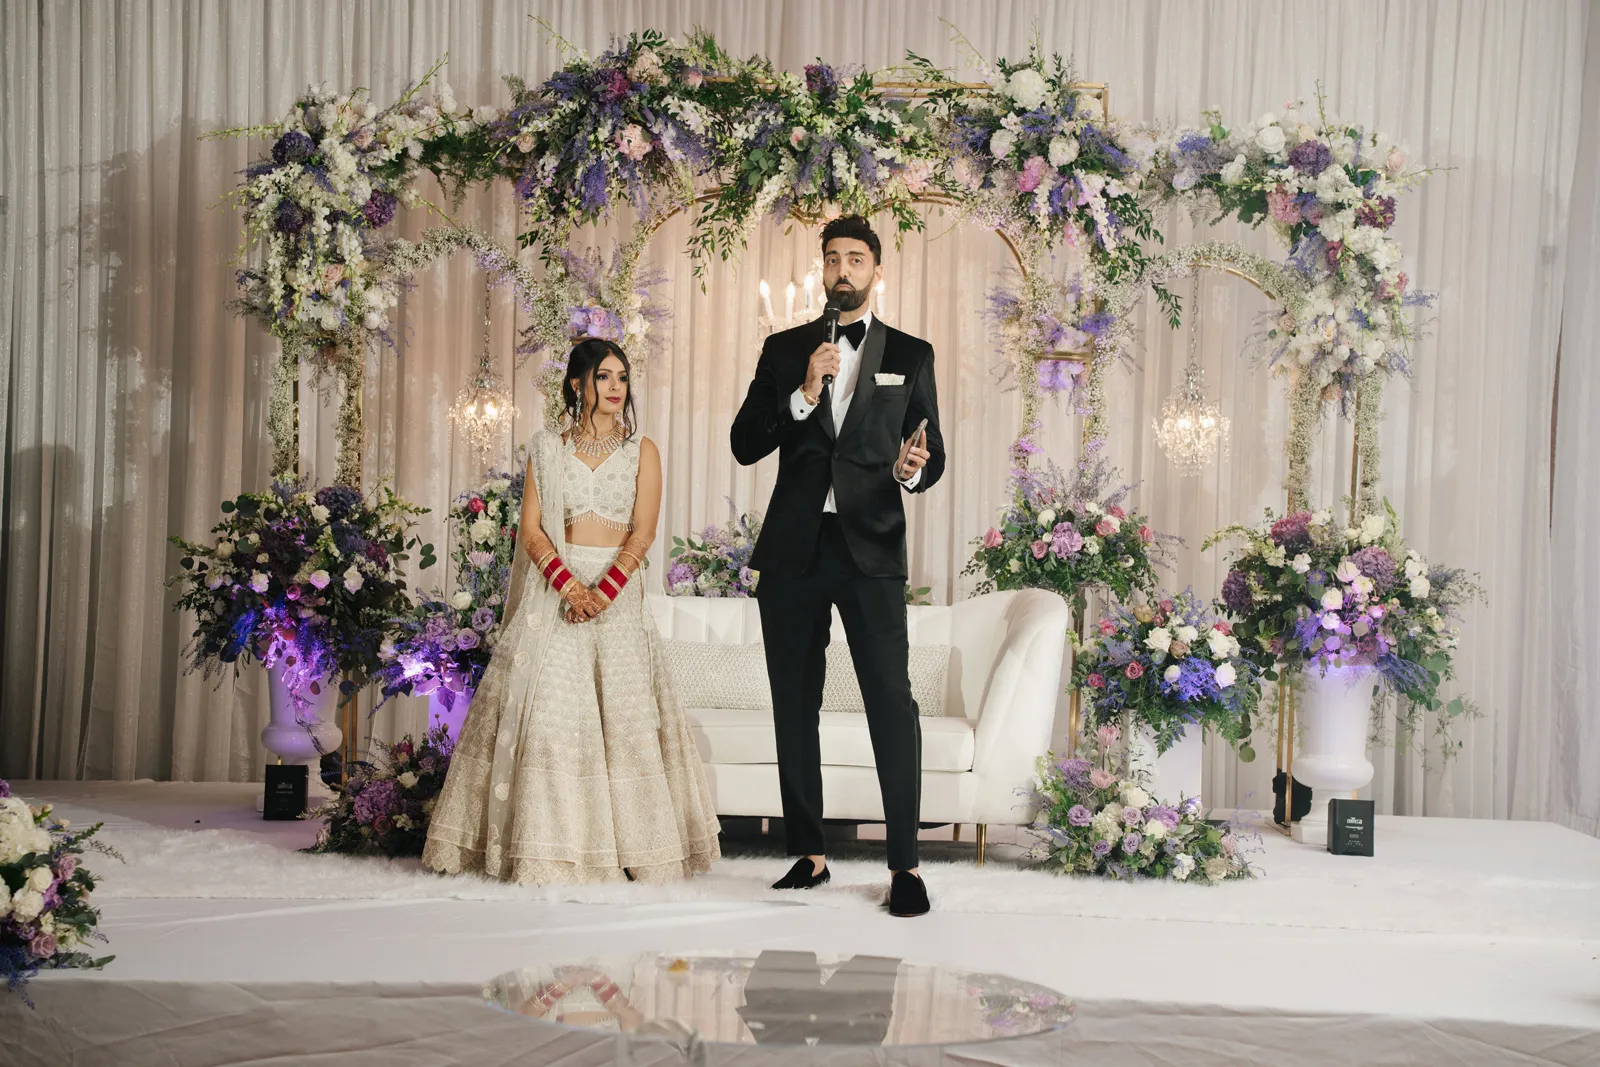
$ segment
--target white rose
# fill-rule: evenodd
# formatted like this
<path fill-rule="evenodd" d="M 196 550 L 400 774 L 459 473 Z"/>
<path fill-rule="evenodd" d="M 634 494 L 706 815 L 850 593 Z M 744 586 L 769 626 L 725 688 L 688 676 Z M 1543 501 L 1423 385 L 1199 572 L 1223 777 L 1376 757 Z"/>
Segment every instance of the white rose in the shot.
<path fill-rule="evenodd" d="M 1331 513 L 1326 510 L 1319 510 L 1312 515 L 1310 525 L 1315 526 L 1326 526 L 1331 520 Z"/>
<path fill-rule="evenodd" d="M 1015 145 L 1016 137 L 1010 130 L 1000 129 L 995 132 L 990 141 L 990 151 L 997 160 L 1004 160 L 1009 156 Z"/>
<path fill-rule="evenodd" d="M 1048 508 L 1038 514 L 1038 522 L 1041 527 L 1049 528 L 1053 527 L 1056 517 L 1056 512 L 1052 509 Z"/>
<path fill-rule="evenodd" d="M 312 516 L 316 522 L 325 524 L 328 520 L 330 515 L 329 508 L 319 504 L 313 506 L 311 509 Z"/>
<path fill-rule="evenodd" d="M 1236 185 L 1243 180 L 1246 167 L 1246 157 L 1241 153 L 1221 169 L 1220 178 L 1224 185 L 1231 186 Z"/>
<path fill-rule="evenodd" d="M 263 594 L 267 591 L 269 584 L 269 579 L 267 575 L 261 572 L 253 572 L 250 579 L 249 585 L 255 591 Z"/>
<path fill-rule="evenodd" d="M 496 120 L 498 113 L 494 107 L 487 105 L 479 105 L 472 110 L 472 120 L 479 125 L 486 125 Z"/>
<path fill-rule="evenodd" d="M 1382 515 L 1369 515 L 1362 520 L 1361 529 L 1361 540 L 1369 543 L 1382 537 L 1386 524 L 1386 517 Z"/>
<path fill-rule="evenodd" d="M 494 541 L 498 534 L 499 526 L 493 521 L 486 518 L 481 518 L 473 522 L 469 530 L 470 536 L 474 542 L 487 543 Z"/>
<path fill-rule="evenodd" d="M 464 590 L 458 590 L 453 595 L 450 602 L 452 607 L 458 610 L 465 610 L 472 605 L 473 599 L 470 593 Z"/>
<path fill-rule="evenodd" d="M 1308 572 L 1310 568 L 1311 562 L 1310 556 L 1305 553 L 1298 553 L 1290 564 L 1295 573 L 1304 574 Z"/>
<path fill-rule="evenodd" d="M 1179 881 L 1186 881 L 1195 869 L 1195 862 L 1191 856 L 1185 853 L 1181 853 L 1175 859 L 1173 869 L 1173 877 Z"/>
<path fill-rule="evenodd" d="M 1181 668 L 1176 665 L 1170 665 L 1163 673 L 1164 680 L 1169 684 L 1174 683 L 1178 680 L 1181 675 Z"/>
<path fill-rule="evenodd" d="M 1144 642 L 1145 646 L 1156 653 L 1165 654 L 1168 650 L 1172 642 L 1172 634 L 1166 627 L 1155 627 L 1147 636 Z"/>
<path fill-rule="evenodd" d="M 49 867 L 33 867 L 28 873 L 24 887 L 43 893 L 48 890 L 53 880 L 52 872 Z"/>
<path fill-rule="evenodd" d="M 364 580 L 358 569 L 353 565 L 344 572 L 343 579 L 344 586 L 349 592 L 354 593 L 360 590 L 364 584 Z"/>
<path fill-rule="evenodd" d="M 318 569 L 309 576 L 309 581 L 316 589 L 321 590 L 325 588 L 331 581 L 331 577 L 327 571 L 322 569 Z"/>
<path fill-rule="evenodd" d="M 261 553 L 256 556 L 256 562 L 259 563 L 264 564 L 268 562 L 270 557 L 265 553 Z"/>
<path fill-rule="evenodd" d="M 1282 128 L 1275 125 L 1267 125 L 1258 131 L 1255 138 L 1256 146 L 1269 156 L 1279 155 L 1286 147 L 1286 136 Z"/>
<path fill-rule="evenodd" d="M 1137 785 L 1130 784 L 1125 786 L 1122 791 L 1122 798 L 1125 805 L 1133 807 L 1142 808 L 1149 804 L 1151 800 L 1150 795 Z"/>
<path fill-rule="evenodd" d="M 1207 644 L 1213 658 L 1219 660 L 1227 657 L 1230 649 L 1230 636 L 1218 630 L 1211 630 L 1207 636 Z"/>
<path fill-rule="evenodd" d="M 1344 558 L 1339 564 L 1335 573 L 1339 581 L 1351 584 L 1360 573 L 1359 568 L 1348 558 Z"/>
<path fill-rule="evenodd" d="M 1021 561 L 1017 559 L 1012 559 L 1009 564 L 1009 570 L 1013 573 L 1020 573 L 1022 569 L 1022 565 Z"/>
<path fill-rule="evenodd" d="M 1058 136 L 1051 139 L 1048 150 L 1048 157 L 1051 165 L 1058 168 L 1066 166 L 1073 162 L 1078 156 L 1080 149 L 1079 143 L 1075 138 Z"/>
<path fill-rule="evenodd" d="M 38 917 L 43 910 L 44 900 L 42 893 L 31 889 L 23 889 L 16 894 L 12 902 L 12 918 L 21 923 L 27 923 Z"/>
<path fill-rule="evenodd" d="M 1228 688 L 1236 681 L 1236 672 L 1232 664 L 1224 662 L 1215 668 L 1215 680 L 1220 688 Z"/>
<path fill-rule="evenodd" d="M 1143 831 L 1145 838 L 1149 841 L 1159 841 L 1168 834 L 1168 830 L 1164 822 L 1157 820 L 1151 820 L 1144 826 Z"/>
<path fill-rule="evenodd" d="M 1013 73 L 1007 81 L 1006 92 L 1023 111 L 1033 111 L 1042 106 L 1049 94 L 1049 87 L 1044 77 L 1037 71 L 1031 68 L 1024 68 Z"/>
<path fill-rule="evenodd" d="M 1193 644 L 1197 639 L 1199 635 L 1197 628 L 1189 625 L 1180 625 L 1174 632 L 1177 639 L 1187 644 Z"/>
<path fill-rule="evenodd" d="M 220 559 L 225 560 L 231 557 L 234 553 L 234 546 L 232 542 L 226 539 L 218 540 L 216 548 L 216 556 Z"/>
<path fill-rule="evenodd" d="M 1343 593 L 1334 587 L 1325 591 L 1320 599 L 1321 606 L 1328 611 L 1338 611 L 1343 605 Z"/>
<path fill-rule="evenodd" d="M 397 778 L 398 783 L 404 788 L 409 789 L 415 787 L 418 781 L 418 776 L 413 772 L 408 771 L 399 775 Z"/>
<path fill-rule="evenodd" d="M 1418 576 L 1411 579 L 1409 585 L 1409 590 L 1412 596 L 1419 599 L 1426 599 L 1431 593 L 1431 584 L 1427 576 Z"/>
<path fill-rule="evenodd" d="M 246 537 L 250 544 L 255 545 L 259 544 L 260 538 L 259 533 L 253 532 Z"/>

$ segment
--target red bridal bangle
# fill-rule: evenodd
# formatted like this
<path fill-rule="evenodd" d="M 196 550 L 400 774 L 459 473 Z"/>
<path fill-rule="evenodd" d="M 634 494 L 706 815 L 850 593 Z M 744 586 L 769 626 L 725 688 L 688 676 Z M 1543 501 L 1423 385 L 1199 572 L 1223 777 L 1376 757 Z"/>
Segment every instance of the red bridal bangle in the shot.
<path fill-rule="evenodd" d="M 597 584 L 596 589 L 611 602 L 615 602 L 629 579 L 629 574 L 618 565 L 613 564 Z"/>
<path fill-rule="evenodd" d="M 552 553 L 549 557 L 541 566 L 541 572 L 553 589 L 559 593 L 568 582 L 572 580 L 573 576 L 559 556 Z"/>

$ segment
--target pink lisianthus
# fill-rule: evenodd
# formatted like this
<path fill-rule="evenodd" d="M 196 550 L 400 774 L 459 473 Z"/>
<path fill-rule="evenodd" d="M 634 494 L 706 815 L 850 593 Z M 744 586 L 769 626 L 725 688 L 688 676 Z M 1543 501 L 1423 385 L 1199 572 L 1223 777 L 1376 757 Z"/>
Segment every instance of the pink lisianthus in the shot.
<path fill-rule="evenodd" d="M 1107 520 L 1103 519 L 1095 525 L 1095 532 L 1098 536 L 1107 537 L 1115 532 L 1115 527 Z"/>
<path fill-rule="evenodd" d="M 1283 186 L 1279 185 L 1267 193 L 1268 210 L 1274 221 L 1287 225 L 1293 225 L 1302 221 L 1302 214 L 1294 202 L 1294 197 Z"/>
<path fill-rule="evenodd" d="M 1138 534 L 1140 541 L 1147 544 L 1153 542 L 1155 538 L 1155 532 L 1147 525 L 1141 525 Z"/>
<path fill-rule="evenodd" d="M 1124 671 L 1125 676 L 1131 680 L 1136 680 L 1142 677 L 1144 673 L 1144 669 L 1140 663 L 1136 661 L 1128 663 Z"/>
<path fill-rule="evenodd" d="M 1107 789 L 1114 785 L 1117 780 L 1115 776 L 1109 772 L 1098 768 L 1094 768 L 1089 772 L 1090 784 L 1096 789 Z"/>
<path fill-rule="evenodd" d="M 1041 559 L 1045 556 L 1049 549 L 1049 542 L 1040 539 L 1035 541 L 1030 545 L 1030 549 L 1033 555 L 1036 560 Z"/>
<path fill-rule="evenodd" d="M 991 528 L 983 534 L 982 544 L 985 549 L 991 549 L 1000 547 L 1003 542 L 1003 537 L 999 530 Z"/>
<path fill-rule="evenodd" d="M 1033 155 L 1026 160 L 1017 180 L 1017 188 L 1019 192 L 1032 192 L 1038 188 L 1041 183 L 1047 162 L 1043 156 Z"/>

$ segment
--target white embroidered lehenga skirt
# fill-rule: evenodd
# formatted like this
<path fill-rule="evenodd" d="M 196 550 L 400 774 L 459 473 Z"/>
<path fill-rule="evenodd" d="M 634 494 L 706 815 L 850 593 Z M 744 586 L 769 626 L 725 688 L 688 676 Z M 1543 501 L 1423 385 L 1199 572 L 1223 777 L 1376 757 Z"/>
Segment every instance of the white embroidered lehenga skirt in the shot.
<path fill-rule="evenodd" d="M 642 580 L 636 580 L 596 619 L 580 624 L 557 623 L 523 708 L 504 708 L 498 731 L 515 730 L 515 761 L 501 827 L 489 818 L 495 724 L 474 721 L 477 700 L 462 729 L 445 786 L 432 815 L 423 863 L 443 872 L 479 871 L 507 881 L 537 884 L 636 880 L 648 882 L 676 881 L 706 871 L 719 856 L 718 825 L 701 761 L 661 653 L 660 637 L 645 607 Z M 568 545 L 564 560 L 577 578 L 592 587 L 614 560 L 616 549 Z"/>

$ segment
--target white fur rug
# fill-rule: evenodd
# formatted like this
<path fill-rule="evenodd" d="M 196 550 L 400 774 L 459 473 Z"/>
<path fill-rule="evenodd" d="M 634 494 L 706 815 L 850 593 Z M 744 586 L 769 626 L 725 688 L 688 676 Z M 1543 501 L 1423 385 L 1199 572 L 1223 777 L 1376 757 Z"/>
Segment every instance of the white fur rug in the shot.
<path fill-rule="evenodd" d="M 1019 870 L 1014 863 L 926 863 L 923 868 L 934 908 L 945 912 L 1071 915 L 1081 917 L 1503 936 L 1600 938 L 1600 842 L 1549 824 L 1394 818 L 1380 821 L 1378 858 L 1334 857 L 1266 830 L 1254 858 L 1263 876 L 1213 887 L 1173 883 L 1119 883 Z M 513 886 L 472 876 L 440 877 L 409 861 L 310 855 L 290 850 L 260 834 L 237 830 L 172 830 L 68 803 L 57 808 L 76 822 L 106 820 L 102 837 L 127 859 L 91 858 L 103 899 L 224 898 L 355 900 L 439 899 L 557 901 L 610 905 L 768 901 L 796 906 L 875 909 L 888 888 L 884 867 L 864 860 L 831 860 L 832 884 L 810 892 L 774 892 L 767 885 L 788 868 L 784 858 L 725 858 L 707 875 L 679 885 Z"/>

